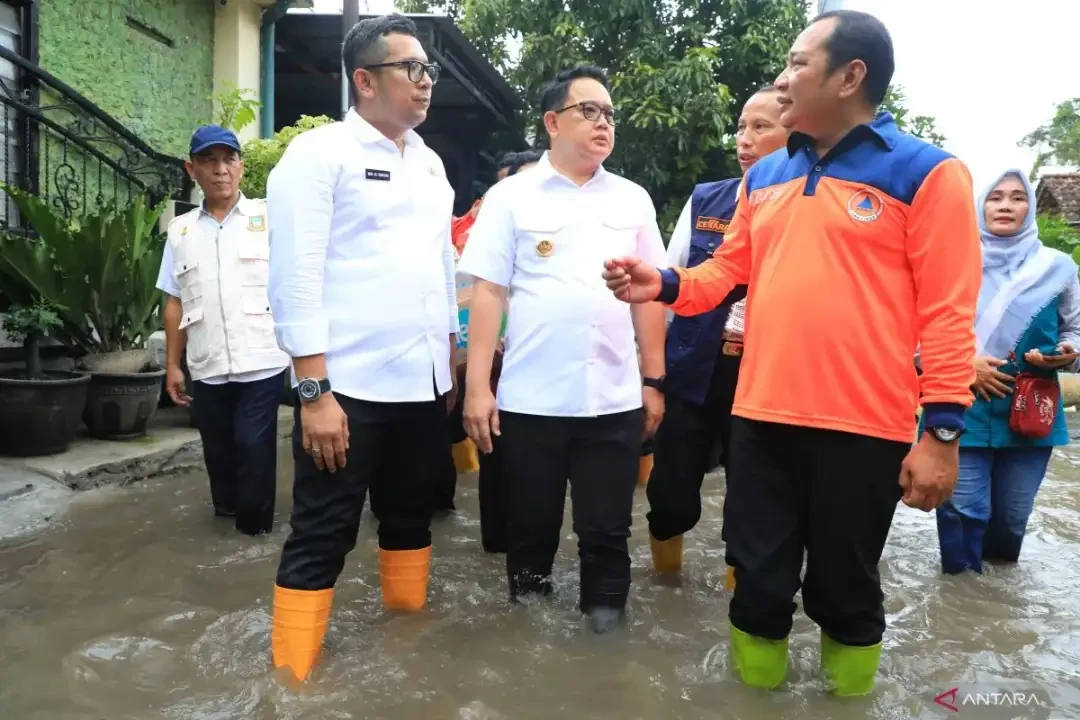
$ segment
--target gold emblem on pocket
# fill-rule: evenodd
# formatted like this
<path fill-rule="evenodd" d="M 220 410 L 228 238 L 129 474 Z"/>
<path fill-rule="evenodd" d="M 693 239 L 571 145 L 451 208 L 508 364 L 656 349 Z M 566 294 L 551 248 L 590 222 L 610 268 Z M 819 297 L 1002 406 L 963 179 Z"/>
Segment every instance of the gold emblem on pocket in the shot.
<path fill-rule="evenodd" d="M 188 228 L 187 226 L 183 226 L 181 230 L 180 235 L 183 237 L 187 235 L 188 233 Z"/>
<path fill-rule="evenodd" d="M 257 232 L 262 231 L 266 228 L 265 220 L 265 216 L 262 215 L 250 216 L 247 228 L 250 231 Z"/>
<path fill-rule="evenodd" d="M 547 239 L 542 239 L 536 242 L 536 251 L 538 256 L 543 257 L 548 257 L 554 252 L 554 246 L 551 240 Z"/>

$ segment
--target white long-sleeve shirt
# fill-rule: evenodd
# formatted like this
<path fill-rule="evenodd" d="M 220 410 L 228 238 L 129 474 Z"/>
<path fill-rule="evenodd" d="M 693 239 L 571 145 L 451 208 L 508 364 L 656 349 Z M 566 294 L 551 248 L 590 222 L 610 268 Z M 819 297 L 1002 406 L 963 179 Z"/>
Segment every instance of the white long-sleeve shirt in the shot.
<path fill-rule="evenodd" d="M 267 200 L 271 236 L 269 292 L 278 343 L 293 358 L 325 354 L 333 392 L 378 403 L 428 401 L 450 390 L 450 336 L 458 332 L 454 257 L 450 234 L 454 193 L 439 157 L 412 130 L 406 134 L 404 152 L 351 109 L 344 121 L 311 130 L 294 139 L 268 179 Z"/>

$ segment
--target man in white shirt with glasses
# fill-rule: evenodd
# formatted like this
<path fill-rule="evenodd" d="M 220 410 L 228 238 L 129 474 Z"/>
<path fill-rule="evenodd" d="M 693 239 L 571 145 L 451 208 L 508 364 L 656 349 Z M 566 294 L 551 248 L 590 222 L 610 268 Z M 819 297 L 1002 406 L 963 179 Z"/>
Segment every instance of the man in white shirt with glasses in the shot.
<path fill-rule="evenodd" d="M 291 531 L 283 549 L 275 585 L 272 642 L 274 667 L 289 667 L 298 680 L 305 681 L 321 649 L 338 576 L 355 543 L 366 490 L 373 482 L 380 502 L 378 536 L 383 601 L 389 610 L 418 611 L 425 605 L 431 552 L 430 524 L 437 472 L 434 464 L 445 450 L 446 396 L 452 390 L 451 351 L 458 330 L 453 250 L 449 233 L 454 195 L 440 159 L 412 129 L 425 120 L 440 66 L 429 62 L 410 19 L 394 14 L 361 21 L 346 36 L 342 55 L 356 102 L 343 121 L 309 131 L 294 140 L 270 176 L 267 197 L 271 225 L 271 297 L 279 345 L 291 356 L 297 404 L 293 446 L 295 469 Z"/>
<path fill-rule="evenodd" d="M 664 317 L 660 304 L 620 308 L 596 272 L 597 263 L 621 248 L 641 253 L 664 265 L 665 252 L 651 198 L 645 189 L 602 168 L 614 147 L 615 114 L 603 69 L 581 66 L 559 74 L 542 95 L 541 109 L 551 148 L 532 170 L 506 178 L 489 190 L 457 269 L 476 278 L 470 313 L 464 426 L 481 452 L 491 452 L 497 442 L 506 484 L 514 489 L 507 493 L 508 539 L 507 568 L 512 598 L 552 592 L 551 570 L 559 542 L 568 479 L 581 563 L 580 608 L 595 633 L 609 632 L 622 621 L 630 584 L 630 562 L 627 545 L 643 437 L 653 434 L 663 415 Z M 488 381 L 506 297 L 509 301 L 504 361 L 495 400 Z M 642 350 L 640 368 L 635 340 Z"/>

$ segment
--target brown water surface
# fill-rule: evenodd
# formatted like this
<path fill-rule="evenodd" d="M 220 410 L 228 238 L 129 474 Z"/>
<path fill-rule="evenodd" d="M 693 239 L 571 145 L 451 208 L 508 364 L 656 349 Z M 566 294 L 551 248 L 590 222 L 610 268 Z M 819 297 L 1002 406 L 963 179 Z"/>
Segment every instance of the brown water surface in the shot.
<path fill-rule="evenodd" d="M 824 693 L 818 674 L 818 631 L 800 612 L 793 635 L 789 683 L 771 695 L 744 688 L 730 674 L 721 542 L 722 475 L 707 479 L 704 520 L 687 538 L 685 578 L 680 588 L 650 578 L 644 491 L 638 491 L 632 546 L 634 580 L 627 626 L 612 636 L 597 638 L 587 633 L 576 610 L 576 550 L 568 519 L 557 565 L 558 597 L 524 608 L 506 603 L 503 559 L 480 551 L 475 475 L 460 477 L 457 514 L 436 521 L 433 574 L 427 611 L 415 616 L 390 616 L 381 609 L 373 522 L 368 515 L 339 584 L 326 648 L 312 681 L 300 691 L 284 689 L 269 669 L 269 603 L 278 555 L 287 530 L 291 470 L 283 454 L 277 531 L 258 540 L 235 534 L 227 522 L 210 517 L 206 476 L 195 473 L 129 487 L 90 491 L 49 530 L 0 546 L 0 718 L 11 720 L 443 719 L 464 720 L 725 718 L 735 720 L 947 718 L 1080 718 L 1080 443 L 1057 451 L 1037 502 L 1020 565 L 990 567 L 985 574 L 946 578 L 940 574 L 934 516 L 901 508 L 881 566 L 890 625 L 876 692 L 869 698 L 839 701 Z M 962 705 L 956 714 L 934 703 L 935 696 L 954 687 L 997 706 Z M 1018 692 L 1013 704 L 1001 706 L 1003 692 Z"/>

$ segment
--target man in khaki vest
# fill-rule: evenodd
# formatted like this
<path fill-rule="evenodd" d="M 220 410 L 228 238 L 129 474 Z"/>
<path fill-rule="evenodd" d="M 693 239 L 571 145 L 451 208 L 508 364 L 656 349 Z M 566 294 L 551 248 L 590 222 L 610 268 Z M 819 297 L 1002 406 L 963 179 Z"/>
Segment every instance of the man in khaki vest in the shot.
<path fill-rule="evenodd" d="M 269 238 L 265 200 L 245 198 L 238 188 L 244 170 L 239 142 L 233 133 L 215 125 L 200 127 L 192 136 L 187 170 L 206 196 L 202 206 L 172 220 L 156 286 L 167 294 L 164 316 L 167 353 L 166 390 L 175 403 L 191 406 L 180 364 L 185 352 L 193 386 L 195 420 L 202 439 L 215 516 L 233 517 L 238 531 L 254 535 L 271 531 L 275 506 L 277 414 L 288 358 L 277 346 L 267 292 L 269 265 Z"/>

